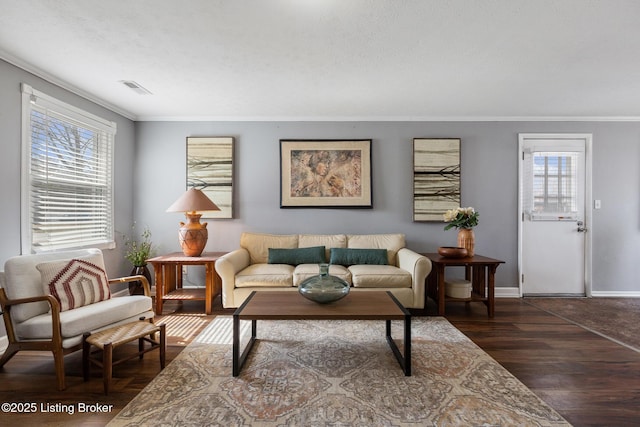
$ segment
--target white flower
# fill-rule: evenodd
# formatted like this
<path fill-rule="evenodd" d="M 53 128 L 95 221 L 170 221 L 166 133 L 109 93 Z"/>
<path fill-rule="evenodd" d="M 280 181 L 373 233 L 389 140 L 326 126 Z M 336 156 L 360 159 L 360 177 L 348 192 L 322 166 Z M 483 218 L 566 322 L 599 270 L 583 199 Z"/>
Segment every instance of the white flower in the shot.
<path fill-rule="evenodd" d="M 454 227 L 459 229 L 462 228 L 472 228 L 478 224 L 478 218 L 479 214 L 473 207 L 469 207 L 463 208 L 459 207 L 455 209 L 448 210 L 443 214 L 444 222 L 450 223 L 445 226 L 445 230 L 447 230 Z"/>
<path fill-rule="evenodd" d="M 457 217 L 459 211 L 457 207 L 456 209 L 449 210 L 444 213 L 444 220 L 445 222 L 449 222 L 453 220 Z"/>

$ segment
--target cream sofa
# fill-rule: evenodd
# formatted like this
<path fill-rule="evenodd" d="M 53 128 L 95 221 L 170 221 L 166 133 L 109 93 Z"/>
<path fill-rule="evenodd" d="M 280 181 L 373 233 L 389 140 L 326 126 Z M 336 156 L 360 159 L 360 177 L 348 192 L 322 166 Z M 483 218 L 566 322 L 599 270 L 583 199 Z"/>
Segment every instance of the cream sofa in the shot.
<path fill-rule="evenodd" d="M 238 308 L 253 290 L 278 290 L 297 291 L 297 287 L 302 281 L 319 273 L 318 257 L 309 257 L 310 252 L 317 254 L 320 247 L 324 247 L 324 261 L 331 264 L 329 273 L 347 281 L 355 292 L 377 290 L 390 291 L 406 308 L 424 308 L 425 294 L 425 280 L 431 270 L 431 263 L 429 259 L 405 247 L 405 234 L 346 235 L 342 234 L 322 235 L 304 234 L 280 235 L 244 232 L 241 236 L 240 247 L 216 260 L 215 268 L 222 280 L 222 303 L 225 308 Z M 386 263 L 382 262 L 379 255 L 386 253 Z M 375 260 L 365 259 L 373 253 Z M 296 262 L 296 255 L 302 261 Z"/>

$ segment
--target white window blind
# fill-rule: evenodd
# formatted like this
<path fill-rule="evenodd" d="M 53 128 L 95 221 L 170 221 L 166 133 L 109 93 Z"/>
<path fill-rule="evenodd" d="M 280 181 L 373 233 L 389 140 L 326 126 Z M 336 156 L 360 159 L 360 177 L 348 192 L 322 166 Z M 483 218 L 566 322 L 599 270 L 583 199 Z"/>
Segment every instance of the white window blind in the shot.
<path fill-rule="evenodd" d="M 24 146 L 23 167 L 23 253 L 27 253 L 92 246 L 104 248 L 114 246 L 113 191 L 113 149 L 116 126 L 112 123 L 50 97 L 23 84 L 23 142 Z"/>
<path fill-rule="evenodd" d="M 578 181 L 579 163 L 584 156 L 584 152 L 576 151 L 556 151 L 552 152 L 540 151 L 525 152 L 524 161 L 524 191 L 523 208 L 531 220 L 576 220 L 578 213 Z"/>

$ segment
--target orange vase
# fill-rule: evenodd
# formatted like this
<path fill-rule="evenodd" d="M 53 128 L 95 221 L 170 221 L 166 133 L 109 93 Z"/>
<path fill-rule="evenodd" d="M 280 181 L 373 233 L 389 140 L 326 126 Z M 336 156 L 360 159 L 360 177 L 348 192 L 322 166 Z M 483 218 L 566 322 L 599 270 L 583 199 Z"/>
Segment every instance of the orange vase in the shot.
<path fill-rule="evenodd" d="M 457 243 L 458 247 L 463 247 L 467 249 L 468 255 L 470 257 L 474 256 L 475 237 L 473 229 L 460 228 L 458 232 Z"/>

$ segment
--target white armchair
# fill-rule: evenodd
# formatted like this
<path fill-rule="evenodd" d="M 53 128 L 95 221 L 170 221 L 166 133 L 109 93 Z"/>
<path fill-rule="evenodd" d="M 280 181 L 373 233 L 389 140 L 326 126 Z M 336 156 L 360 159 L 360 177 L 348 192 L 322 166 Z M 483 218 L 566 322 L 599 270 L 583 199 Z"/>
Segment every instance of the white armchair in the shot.
<path fill-rule="evenodd" d="M 0 359 L 0 370 L 19 350 L 36 350 L 49 351 L 53 353 L 59 390 L 65 390 L 64 355 L 81 349 L 83 332 L 94 332 L 114 326 L 135 321 L 141 318 L 154 318 L 148 280 L 142 276 L 131 276 L 109 280 L 104 272 L 104 263 L 102 253 L 98 248 L 54 253 L 17 256 L 5 261 L 4 273 L 0 273 L 0 303 L 9 345 Z M 109 289 L 112 284 L 141 280 L 144 288 L 144 295 L 112 297 Z"/>

